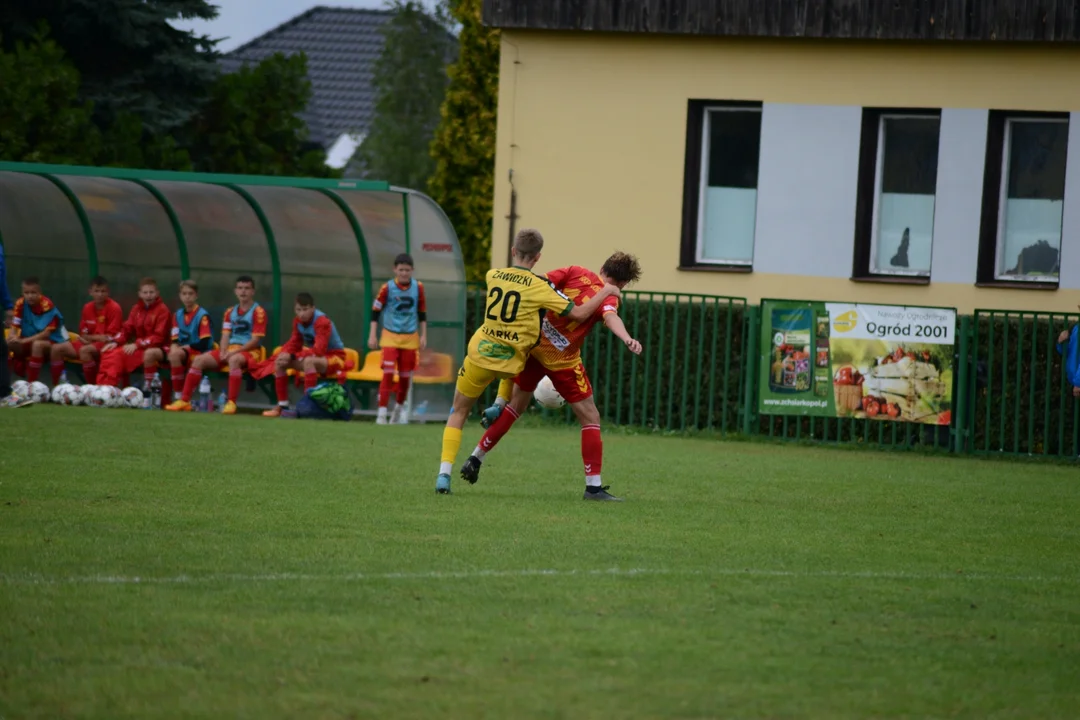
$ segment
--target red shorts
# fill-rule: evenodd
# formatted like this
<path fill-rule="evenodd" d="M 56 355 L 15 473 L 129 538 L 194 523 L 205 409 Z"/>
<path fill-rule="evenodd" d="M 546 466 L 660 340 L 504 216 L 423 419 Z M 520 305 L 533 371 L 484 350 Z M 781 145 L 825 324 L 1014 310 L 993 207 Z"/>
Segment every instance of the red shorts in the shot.
<path fill-rule="evenodd" d="M 144 357 L 146 352 L 156 348 L 149 348 L 137 349 L 130 355 L 124 354 L 122 349 L 124 345 L 118 345 L 117 347 L 106 354 L 106 358 L 112 356 L 114 364 L 119 359 L 119 364 L 125 373 L 130 373 L 144 367 Z M 163 363 L 167 364 L 167 356 L 164 360 L 154 364 L 159 366 Z M 163 353 L 167 355 L 167 349 L 162 349 Z"/>
<path fill-rule="evenodd" d="M 234 351 L 230 352 L 230 356 L 239 356 L 244 358 L 245 367 L 250 369 L 256 367 L 261 361 L 261 353 L 258 354 L 245 351 Z M 229 370 L 228 362 L 222 363 L 221 358 L 221 353 L 220 349 L 216 349 L 209 352 L 211 356 L 219 366 L 219 370 L 223 372 Z"/>
<path fill-rule="evenodd" d="M 593 393 L 590 381 L 583 364 L 579 362 L 575 367 L 556 370 L 548 369 L 538 360 L 530 355 L 524 369 L 514 379 L 515 384 L 526 392 L 533 392 L 545 375 L 550 378 L 555 388 L 569 405 L 589 399 Z"/>
<path fill-rule="evenodd" d="M 271 376 L 275 373 L 276 361 L 280 351 L 263 361 L 249 366 L 249 374 L 256 380 Z M 331 350 L 324 356 L 329 365 L 323 375 L 329 376 L 347 369 L 345 350 Z M 308 347 L 293 355 L 293 360 L 299 360 L 314 355 L 314 351 Z"/>
<path fill-rule="evenodd" d="M 92 347 L 96 349 L 99 355 L 106 342 L 99 342 L 87 343 L 77 339 L 71 338 L 70 343 L 74 349 L 76 357 L 77 357 L 83 347 Z"/>
<path fill-rule="evenodd" d="M 412 373 L 417 367 L 419 355 L 419 350 L 415 349 L 408 349 L 393 347 L 384 347 L 381 352 L 382 362 L 384 372 L 388 370 L 392 373 L 396 367 L 399 374 Z"/>

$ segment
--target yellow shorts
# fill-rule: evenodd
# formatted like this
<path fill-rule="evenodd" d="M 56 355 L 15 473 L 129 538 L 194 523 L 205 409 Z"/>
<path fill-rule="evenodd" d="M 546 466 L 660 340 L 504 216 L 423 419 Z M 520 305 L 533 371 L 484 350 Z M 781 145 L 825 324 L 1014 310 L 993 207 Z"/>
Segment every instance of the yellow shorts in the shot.
<path fill-rule="evenodd" d="M 458 373 L 456 384 L 456 390 L 466 397 L 475 399 L 479 397 L 492 382 L 513 378 L 516 373 L 509 373 L 492 370 L 478 366 L 466 357 Z"/>
<path fill-rule="evenodd" d="M 384 328 L 380 336 L 380 348 L 420 349 L 419 332 L 408 334 L 397 333 L 389 331 Z"/>

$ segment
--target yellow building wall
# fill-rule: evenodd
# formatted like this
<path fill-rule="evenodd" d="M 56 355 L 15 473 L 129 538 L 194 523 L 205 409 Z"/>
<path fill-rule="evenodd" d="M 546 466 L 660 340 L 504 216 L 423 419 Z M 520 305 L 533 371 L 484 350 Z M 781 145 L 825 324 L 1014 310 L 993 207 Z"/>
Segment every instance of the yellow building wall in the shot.
<path fill-rule="evenodd" d="M 985 308 L 1074 312 L 1080 301 L 1080 290 L 1045 291 L 987 288 L 936 282 L 926 286 L 857 283 L 847 279 L 759 273 L 741 274 L 677 270 L 681 228 L 687 99 L 746 100 L 793 104 L 1071 111 L 1080 110 L 1080 48 L 1024 45 L 741 39 L 503 31 L 501 54 L 493 231 L 493 265 L 505 264 L 509 248 L 510 169 L 518 195 L 516 228 L 537 227 L 545 235 L 546 247 L 537 271 L 574 263 L 597 268 L 613 249 L 637 253 L 645 270 L 640 289 L 740 296 L 754 303 L 765 297 L 955 306 L 962 312 Z"/>

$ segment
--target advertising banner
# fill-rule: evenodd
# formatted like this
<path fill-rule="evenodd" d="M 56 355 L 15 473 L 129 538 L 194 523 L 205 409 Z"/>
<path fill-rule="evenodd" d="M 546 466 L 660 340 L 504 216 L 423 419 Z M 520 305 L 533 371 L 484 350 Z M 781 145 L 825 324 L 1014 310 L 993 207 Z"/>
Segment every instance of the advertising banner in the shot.
<path fill-rule="evenodd" d="M 759 410 L 760 414 L 866 418 L 942 425 L 951 423 L 954 348 L 956 328 L 956 309 L 859 304 L 764 300 L 762 304 L 761 356 Z"/>

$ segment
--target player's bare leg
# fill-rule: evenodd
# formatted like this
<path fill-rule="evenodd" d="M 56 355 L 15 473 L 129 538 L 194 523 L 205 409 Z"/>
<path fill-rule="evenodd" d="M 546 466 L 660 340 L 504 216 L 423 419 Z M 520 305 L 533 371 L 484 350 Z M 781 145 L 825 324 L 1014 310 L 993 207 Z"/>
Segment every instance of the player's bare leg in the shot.
<path fill-rule="evenodd" d="M 173 403 L 181 398 L 181 394 L 185 383 L 185 376 L 188 374 L 187 351 L 177 346 L 169 348 L 168 357 L 170 368 L 170 378 L 173 392 L 171 397 L 169 397 L 167 405 Z"/>
<path fill-rule="evenodd" d="M 451 413 L 447 420 L 443 435 L 440 467 L 436 485 L 436 492 L 440 494 L 450 494 L 450 480 L 453 464 L 460 449 L 463 428 L 467 418 L 476 403 L 477 398 L 470 398 L 455 389 Z"/>
<path fill-rule="evenodd" d="M 65 369 L 66 361 L 77 359 L 77 354 L 74 347 L 71 342 L 53 344 L 50 350 L 50 366 L 53 385 L 54 387 L 58 385 Z"/>
<path fill-rule="evenodd" d="M 524 413 L 531 401 L 533 396 L 532 392 L 524 390 L 512 381 L 502 381 L 509 382 L 512 389 L 510 401 L 500 406 L 493 422 L 487 429 L 480 442 L 462 466 L 461 477 L 471 484 L 475 484 L 478 480 L 481 465 L 487 453 L 491 451 L 503 436 L 507 433 L 514 422 Z M 504 389 L 500 384 L 500 399 Z"/>
<path fill-rule="evenodd" d="M 581 450 L 585 474 L 586 489 L 583 498 L 587 500 L 620 501 L 623 499 L 609 494 L 606 486 L 601 485 L 602 443 L 600 422 L 601 418 L 592 396 L 570 405 L 582 426 Z"/>
<path fill-rule="evenodd" d="M 222 414 L 228 415 L 237 414 L 237 409 L 236 401 L 239 395 L 244 371 L 247 367 L 248 363 L 246 354 L 237 352 L 228 356 L 227 363 L 229 368 L 229 372 L 227 396 L 227 401 L 222 410 Z"/>
<path fill-rule="evenodd" d="M 98 364 L 100 360 L 100 352 L 98 348 L 90 344 L 84 344 L 79 350 L 78 357 L 82 364 L 82 371 L 86 383 L 91 385 L 96 384 L 98 369 Z"/>
<path fill-rule="evenodd" d="M 304 381 L 304 388 L 305 392 L 315 387 L 318 383 L 319 377 L 327 372 L 329 365 L 328 361 L 325 357 L 307 356 L 301 361 L 301 365 Z"/>
<path fill-rule="evenodd" d="M 184 377 L 180 396 L 165 408 L 169 411 L 180 412 L 189 412 L 193 410 L 191 400 L 205 372 L 217 369 L 217 362 L 212 353 L 203 353 L 194 358 Z M 172 359 L 172 351 L 169 358 Z M 176 384 L 174 377 L 174 385 Z"/>
<path fill-rule="evenodd" d="M 44 366 L 44 358 L 49 354 L 52 344 L 50 340 L 37 340 L 29 343 L 30 349 L 26 377 L 27 381 L 32 383 L 38 380 L 41 370 Z"/>
<path fill-rule="evenodd" d="M 287 371 L 291 368 L 301 372 L 300 362 L 294 359 L 291 354 L 282 352 L 275 359 L 274 374 L 277 405 L 273 408 L 264 412 L 263 417 L 280 417 L 289 406 L 288 395 L 288 378 Z"/>

